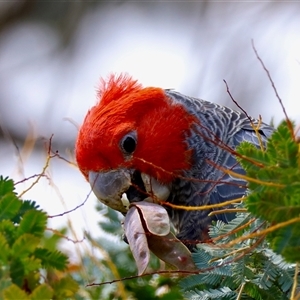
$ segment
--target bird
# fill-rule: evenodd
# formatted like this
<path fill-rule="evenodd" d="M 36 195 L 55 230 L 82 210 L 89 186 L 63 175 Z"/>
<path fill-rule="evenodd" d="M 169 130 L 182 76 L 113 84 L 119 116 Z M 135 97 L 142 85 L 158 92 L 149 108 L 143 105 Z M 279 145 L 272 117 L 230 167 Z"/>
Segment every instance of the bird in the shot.
<path fill-rule="evenodd" d="M 273 127 L 249 116 L 244 112 L 197 98 L 184 95 L 172 89 L 165 89 L 158 87 L 144 87 L 129 75 L 121 72 L 121 74 L 112 74 L 106 79 L 101 79 L 97 95 L 98 101 L 87 113 L 79 130 L 75 146 L 75 154 L 78 167 L 90 185 L 97 198 L 106 205 L 126 215 L 128 208 L 124 203 L 124 198 L 130 203 L 142 201 L 150 197 L 156 203 L 165 207 L 178 238 L 192 251 L 197 243 L 209 240 L 209 227 L 213 221 L 220 220 L 227 223 L 234 218 L 234 213 L 209 214 L 213 209 L 203 210 L 199 209 L 193 210 L 182 209 L 182 207 L 200 207 L 205 205 L 220 204 L 229 200 L 238 199 L 245 195 L 247 188 L 247 182 L 239 176 L 235 177 L 233 174 L 246 174 L 237 158 L 236 148 L 244 141 L 259 147 L 265 147 L 273 131 Z"/>

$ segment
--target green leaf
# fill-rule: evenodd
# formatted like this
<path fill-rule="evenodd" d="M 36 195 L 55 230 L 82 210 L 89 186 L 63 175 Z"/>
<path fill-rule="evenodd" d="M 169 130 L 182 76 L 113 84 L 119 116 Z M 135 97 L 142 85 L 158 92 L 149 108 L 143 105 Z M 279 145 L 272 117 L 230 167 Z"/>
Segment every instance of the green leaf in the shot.
<path fill-rule="evenodd" d="M 22 287 L 24 290 L 25 288 L 28 293 L 31 291 L 32 291 L 38 287 L 41 283 L 42 280 L 44 282 L 46 273 L 41 274 L 40 270 L 38 270 L 36 269 L 35 271 L 26 273 L 26 277 L 24 278 L 24 282 Z M 49 278 L 48 274 L 47 277 Z M 51 283 L 51 278 L 50 281 Z"/>
<path fill-rule="evenodd" d="M 15 223 L 20 223 L 21 219 L 26 212 L 30 210 L 38 210 L 39 206 L 40 205 L 37 205 L 35 201 L 25 200 L 20 203 L 22 203 L 17 215 L 11 220 Z"/>
<path fill-rule="evenodd" d="M 261 276 L 260 275 L 258 281 L 260 286 L 264 289 L 267 289 L 271 287 L 277 276 L 281 274 L 278 274 L 278 270 L 271 261 L 267 260 L 265 261 L 263 261 L 263 269 L 267 271 Z"/>
<path fill-rule="evenodd" d="M 19 258 L 14 258 L 11 260 L 10 267 L 10 275 L 13 283 L 14 283 L 21 287 L 22 286 L 25 274 L 24 266 L 22 262 Z"/>
<path fill-rule="evenodd" d="M 298 146 L 291 135 L 289 128 L 286 122 L 284 120 L 278 127 L 269 140 L 267 146 L 268 151 L 273 159 L 273 162 L 279 164 L 280 167 L 293 167 L 298 168 L 297 160 Z"/>
<path fill-rule="evenodd" d="M 5 236 L 6 240 L 8 243 L 10 247 L 14 242 L 16 238 L 16 226 L 9 220 L 3 220 L 1 221 L 0 222 L 0 232 Z"/>
<path fill-rule="evenodd" d="M 25 300 L 30 299 L 28 295 L 16 285 L 14 284 L 11 285 L 11 286 L 7 288 L 3 291 L 4 299 L 5 300 L 13 300 L 20 299 Z"/>
<path fill-rule="evenodd" d="M 0 198 L 0 221 L 6 219 L 12 219 L 18 212 L 21 206 L 22 202 L 16 197 L 14 193 L 11 192 L 6 194 Z"/>
<path fill-rule="evenodd" d="M 31 272 L 37 272 L 42 268 L 41 261 L 40 259 L 36 258 L 33 256 L 30 256 L 22 258 L 23 266 L 24 266 L 24 270 L 25 274 L 27 274 Z"/>
<path fill-rule="evenodd" d="M 18 234 L 19 236 L 25 233 L 29 233 L 38 237 L 42 237 L 46 228 L 47 220 L 47 214 L 41 211 L 31 210 L 25 213 L 20 223 L 18 230 Z"/>
<path fill-rule="evenodd" d="M 293 282 L 294 272 L 293 268 L 290 268 L 290 270 L 280 270 L 279 269 L 280 273 L 278 280 L 279 286 L 284 293 L 286 293 L 291 290 Z M 299 282 L 299 274 L 298 277 L 297 282 Z"/>
<path fill-rule="evenodd" d="M 204 290 L 207 285 L 206 285 L 202 282 L 203 276 L 203 274 L 199 274 L 197 275 L 189 276 L 181 280 L 179 286 L 180 284 L 180 288 L 184 291 L 189 291 L 189 290 L 197 288 L 202 290 L 203 288 Z M 220 280 L 219 276 L 218 279 Z"/>
<path fill-rule="evenodd" d="M 52 268 L 63 271 L 67 268 L 68 259 L 67 256 L 59 251 L 51 251 L 47 249 L 43 248 L 37 248 L 34 253 L 35 257 L 41 260 L 42 265 L 47 268 Z"/>
<path fill-rule="evenodd" d="M 5 195 L 14 191 L 14 184 L 13 180 L 9 179 L 7 178 L 9 177 L 4 178 L 3 176 L 0 176 L 0 198 Z"/>
<path fill-rule="evenodd" d="M 299 240 L 300 232 L 300 224 L 296 223 L 279 229 L 275 232 L 268 235 L 268 240 L 272 249 L 277 253 L 282 255 L 286 261 L 291 263 L 300 261 L 300 238 Z"/>
<path fill-rule="evenodd" d="M 0 299 L 1 299 L 5 298 L 3 296 L 3 291 L 7 288 L 12 285 L 11 278 L 10 280 L 9 276 L 3 276 L 3 274 L 1 274 L 0 277 Z"/>
<path fill-rule="evenodd" d="M 283 121 L 268 141 L 266 150 L 256 149 L 246 144 L 241 144 L 238 148 L 238 152 L 249 159 L 246 160 L 240 159 L 242 165 L 246 171 L 246 175 L 250 178 L 248 184 L 250 192 L 245 201 L 246 207 L 253 215 L 266 221 L 273 225 L 288 221 L 294 218 L 299 218 L 300 212 L 300 157 L 299 144 L 294 140 L 289 127 L 286 121 Z M 271 247 L 275 252 L 284 256 L 287 261 L 292 262 L 299 262 L 300 256 L 300 244 L 299 240 L 300 230 L 300 222 L 297 222 L 283 228 L 278 229 L 269 233 L 267 237 Z M 260 166 L 254 164 L 253 162 L 260 162 Z"/>
<path fill-rule="evenodd" d="M 6 239 L 6 238 L 0 230 L 0 261 L 0 265 L 3 264 L 7 264 L 7 259 L 10 253 L 10 251 L 8 243 Z"/>
<path fill-rule="evenodd" d="M 40 238 L 36 237 L 35 236 L 31 234 L 26 233 L 22 235 L 14 242 L 14 243 L 12 247 L 12 254 L 16 257 L 22 258 L 27 256 L 33 252 L 34 252 L 40 241 Z"/>
<path fill-rule="evenodd" d="M 237 296 L 237 292 L 233 291 L 227 287 L 221 287 L 223 288 L 206 290 L 202 291 L 196 290 L 192 292 L 188 292 L 186 293 L 187 299 L 200 300 L 220 299 L 233 300 L 235 300 Z"/>
<path fill-rule="evenodd" d="M 263 192 L 259 193 L 253 193 L 248 196 L 247 203 L 247 207 L 249 211 L 270 222 L 283 222 L 289 219 L 298 217 L 300 214 L 300 205 L 295 202 L 299 199 L 294 200 L 292 192 L 287 192 L 285 188 L 279 191 L 273 190 L 276 188 L 264 188 Z"/>
<path fill-rule="evenodd" d="M 52 288 L 47 284 L 42 284 L 33 290 L 33 291 L 30 296 L 30 299 L 33 300 L 50 299 L 52 299 L 54 293 Z"/>
<path fill-rule="evenodd" d="M 266 300 L 284 300 L 284 299 L 288 300 L 288 297 L 281 292 L 279 288 L 273 285 L 273 286 L 267 289 L 263 289 L 258 286 L 257 284 L 253 284 L 252 282 L 247 282 L 244 287 L 245 294 L 251 297 L 253 297 L 249 299 Z"/>
<path fill-rule="evenodd" d="M 77 283 L 70 277 L 65 277 L 54 283 L 53 286 L 55 293 L 55 297 L 58 299 L 64 299 L 74 297 L 74 296 L 77 291 L 79 287 Z"/>
<path fill-rule="evenodd" d="M 232 265 L 232 273 L 233 275 L 234 273 L 234 277 L 233 281 L 236 286 L 236 287 L 241 285 L 245 282 L 249 280 L 252 280 L 255 276 L 254 270 L 250 267 L 250 266 L 252 262 L 249 257 L 245 256 Z M 232 286 L 229 282 L 227 285 L 231 287 Z M 232 274 L 231 276 L 232 279 Z"/>

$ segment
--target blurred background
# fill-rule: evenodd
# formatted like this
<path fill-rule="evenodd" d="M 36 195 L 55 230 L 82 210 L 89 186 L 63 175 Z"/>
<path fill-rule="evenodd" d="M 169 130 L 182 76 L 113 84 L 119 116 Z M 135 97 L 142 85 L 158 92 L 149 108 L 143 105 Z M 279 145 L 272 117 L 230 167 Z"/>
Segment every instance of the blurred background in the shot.
<path fill-rule="evenodd" d="M 25 0 L 0 2 L 0 174 L 12 177 L 17 183 L 17 192 L 21 193 L 35 181 L 38 177 L 29 178 L 42 172 L 46 163 L 49 140 L 52 135 L 51 149 L 70 162 L 57 157 L 51 159 L 44 177 L 25 194 L 22 198 L 35 200 L 51 216 L 63 213 L 85 203 L 77 209 L 67 214 L 49 219 L 49 227 L 72 226 L 73 234 L 67 235 L 80 241 L 87 232 L 95 236 L 102 235 L 97 224 L 102 215 L 95 208 L 97 201 L 94 196 L 88 196 L 90 188 L 74 164 L 74 145 L 78 129 L 87 111 L 96 101 L 96 94 L 100 76 L 105 78 L 111 73 L 127 72 L 145 86 L 149 85 L 175 89 L 185 94 L 236 108 L 227 93 L 223 78 L 227 81 L 232 95 L 253 118 L 262 115 L 264 122 L 277 124 L 285 117 L 265 72 L 256 57 L 251 45 L 252 38 L 259 54 L 270 72 L 290 118 L 299 124 L 300 116 L 300 7 L 299 2 L 286 2 L 268 1 L 261 2 L 193 1 L 43 1 Z M 72 255 L 78 245 L 66 241 L 66 246 Z"/>

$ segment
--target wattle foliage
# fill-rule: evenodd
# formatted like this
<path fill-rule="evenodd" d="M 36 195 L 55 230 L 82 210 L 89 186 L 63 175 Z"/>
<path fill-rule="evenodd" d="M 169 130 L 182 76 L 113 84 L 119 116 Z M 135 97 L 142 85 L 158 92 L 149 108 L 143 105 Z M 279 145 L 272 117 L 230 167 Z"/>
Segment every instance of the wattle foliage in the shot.
<path fill-rule="evenodd" d="M 298 299 L 300 277 L 297 266 L 300 260 L 300 192 L 300 148 L 289 128 L 288 122 L 282 122 L 268 141 L 266 149 L 259 149 L 248 143 L 242 143 L 237 150 L 243 158 L 239 158 L 248 178 L 249 191 L 242 203 L 235 207 L 239 209 L 247 208 L 246 212 L 238 212 L 235 219 L 227 224 L 219 221 L 210 227 L 210 235 L 214 244 L 200 244 L 197 251 L 194 255 L 195 262 L 200 271 L 200 275 L 194 275 L 182 280 L 181 287 L 187 299 L 264 299 Z"/>
<path fill-rule="evenodd" d="M 34 201 L 21 201 L 14 192 L 14 185 L 13 181 L 0 176 L 0 282 L 0 298 L 5 300 L 22 299 L 64 299 L 74 296 L 78 288 L 78 284 L 69 276 L 60 276 L 60 278 L 48 277 L 48 273 L 53 275 L 54 270 L 61 271 L 65 271 L 68 263 L 67 256 L 57 250 L 53 250 L 51 246 L 44 245 L 44 237 L 47 221 L 47 217 L 46 213 L 39 209 Z"/>
<path fill-rule="evenodd" d="M 270 226 L 280 226 L 278 229 L 270 231 L 266 236 L 271 248 L 277 253 L 282 255 L 287 262 L 300 262 L 300 185 L 300 146 L 294 139 L 290 131 L 287 123 L 283 121 L 268 141 L 266 150 L 257 149 L 251 145 L 245 144 L 241 145 L 238 152 L 254 161 L 260 162 L 264 167 L 259 167 L 248 161 L 242 160 L 240 161 L 250 179 L 249 184 L 250 193 L 245 202 L 247 209 L 255 216 L 268 222 Z M 256 182 L 250 180 L 253 178 L 257 180 Z"/>

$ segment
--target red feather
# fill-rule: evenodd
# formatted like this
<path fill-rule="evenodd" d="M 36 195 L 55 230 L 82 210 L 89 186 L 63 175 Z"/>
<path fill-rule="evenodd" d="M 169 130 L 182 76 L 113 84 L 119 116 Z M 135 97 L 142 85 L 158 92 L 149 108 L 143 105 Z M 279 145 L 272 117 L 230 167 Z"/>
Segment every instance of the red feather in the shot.
<path fill-rule="evenodd" d="M 100 98 L 98 104 L 89 111 L 79 132 L 76 147 L 76 156 L 79 168 L 87 178 L 89 171 L 102 171 L 116 169 L 121 167 L 132 168 L 148 174 L 163 182 L 168 182 L 185 170 L 190 168 L 192 152 L 186 143 L 186 138 L 193 123 L 197 122 L 195 117 L 188 114 L 183 106 L 172 102 L 165 94 L 163 89 L 152 87 L 144 88 L 139 84 L 126 75 L 116 76 L 112 75 L 107 82 L 102 81 L 100 90 L 98 94 Z M 137 146 L 130 159 L 125 159 L 119 145 L 123 136 L 132 131 L 137 131 Z"/>

